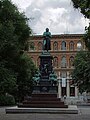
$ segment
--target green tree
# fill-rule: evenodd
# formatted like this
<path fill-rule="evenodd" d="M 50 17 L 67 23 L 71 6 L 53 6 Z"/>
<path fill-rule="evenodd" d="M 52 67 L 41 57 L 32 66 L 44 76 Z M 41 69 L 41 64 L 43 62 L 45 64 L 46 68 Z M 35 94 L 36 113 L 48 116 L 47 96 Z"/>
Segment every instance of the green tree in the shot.
<path fill-rule="evenodd" d="M 83 38 L 84 41 L 86 46 L 87 47 L 89 52 L 90 52 L 90 25 L 89 23 L 89 27 L 87 27 L 85 28 L 86 32 Z"/>
<path fill-rule="evenodd" d="M 73 4 L 74 7 L 78 9 L 80 9 L 80 11 L 85 17 L 90 19 L 90 0 L 72 0 Z"/>
<path fill-rule="evenodd" d="M 81 13 L 86 17 L 84 18 L 88 18 L 90 21 L 90 0 L 72 0 L 74 8 L 75 8 L 79 9 Z M 83 39 L 85 42 L 86 46 L 90 52 L 90 22 L 88 27 L 86 26 L 85 28 L 86 32 Z"/>
<path fill-rule="evenodd" d="M 90 84 L 90 65 L 89 67 L 90 63 L 90 22 L 88 28 L 86 25 L 85 29 L 85 33 L 83 37 L 83 41 L 84 41 L 86 46 L 88 50 L 87 52 L 83 51 L 82 51 L 78 53 L 77 54 L 75 58 L 74 64 L 75 66 L 75 68 L 72 74 L 74 81 L 74 83 L 78 86 L 80 91 L 83 92 L 84 90 L 89 91 L 90 91 L 90 86 L 89 88 Z M 80 11 L 84 16 L 86 18 L 90 20 L 90 0 L 72 0 L 74 8 L 79 9 Z"/>
<path fill-rule="evenodd" d="M 90 65 L 89 67 L 90 63 L 90 53 L 85 51 L 82 51 L 78 52 L 75 58 L 74 64 L 75 68 L 73 71 L 72 76 L 74 80 L 74 85 L 75 83 L 78 87 L 80 91 L 81 92 L 86 91 L 84 90 L 89 91 L 90 91 Z"/>
<path fill-rule="evenodd" d="M 27 44 L 27 39 L 28 41 L 29 34 L 31 34 L 31 30 L 28 26 L 27 21 L 28 20 L 23 13 L 20 13 L 15 5 L 13 4 L 12 3 L 10 0 L 0 0 L 0 42 L 3 44 L 0 44 L 0 48 L 1 50 L 3 46 L 4 47 L 5 44 L 10 43 L 10 44 L 15 46 L 16 47 L 20 50 L 21 49 L 25 49 L 25 45 Z"/>
<path fill-rule="evenodd" d="M 33 77 L 36 71 L 37 70 L 30 57 L 28 57 L 28 55 L 24 53 L 24 55 L 23 53 L 20 57 L 20 60 L 19 58 L 17 62 L 18 66 L 17 70 L 18 72 L 17 78 L 18 90 L 18 97 L 20 101 L 22 101 L 24 96 L 29 95 L 31 95 L 33 86 L 32 76 Z"/>
<path fill-rule="evenodd" d="M 7 69 L 0 65 L 0 93 L 3 94 L 7 93 L 12 94 L 13 94 L 13 93 L 16 88 L 16 76 L 12 71 L 12 70 Z"/>
<path fill-rule="evenodd" d="M 6 92 L 10 94 L 13 94 L 14 96 L 17 97 L 17 94 L 19 91 L 20 90 L 21 94 L 19 93 L 20 96 L 19 97 L 22 96 L 23 93 L 25 93 L 26 89 L 25 87 L 27 87 L 27 90 L 29 92 L 31 91 L 31 81 L 32 81 L 32 76 L 34 74 L 35 71 L 35 65 L 33 64 L 32 60 L 29 58 L 29 56 L 26 55 L 27 54 L 25 51 L 26 50 L 26 46 L 27 46 L 28 39 L 30 34 L 32 34 L 32 30 L 29 27 L 27 23 L 28 20 L 24 14 L 24 13 L 21 13 L 18 11 L 18 8 L 10 0 L 0 0 L 0 92 L 2 92 L 4 95 Z M 3 89 L 2 89 L 2 84 L 4 86 Z M 23 85 L 23 87 L 21 85 Z M 22 87 L 22 89 L 20 89 Z"/>

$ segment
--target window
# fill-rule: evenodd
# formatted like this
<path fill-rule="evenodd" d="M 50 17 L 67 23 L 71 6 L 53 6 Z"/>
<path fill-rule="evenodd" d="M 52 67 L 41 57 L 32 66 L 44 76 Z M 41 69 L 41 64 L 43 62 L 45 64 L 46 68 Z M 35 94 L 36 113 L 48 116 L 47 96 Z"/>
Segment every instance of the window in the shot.
<path fill-rule="evenodd" d="M 73 67 L 74 66 L 74 62 L 73 64 L 74 61 L 74 57 L 72 55 L 69 60 L 69 67 Z"/>
<path fill-rule="evenodd" d="M 69 44 L 69 50 L 74 50 L 74 42 L 72 40 Z"/>
<path fill-rule="evenodd" d="M 77 46 L 77 50 L 81 50 L 82 49 L 82 45 L 81 41 L 78 41 Z"/>
<path fill-rule="evenodd" d="M 62 71 L 61 74 L 61 78 L 66 78 L 67 76 L 67 75 L 66 71 Z"/>
<path fill-rule="evenodd" d="M 62 87 L 61 90 L 61 94 L 62 96 L 66 96 L 66 87 Z"/>
<path fill-rule="evenodd" d="M 61 68 L 66 68 L 67 62 L 66 61 L 66 57 L 64 55 L 61 60 Z"/>
<path fill-rule="evenodd" d="M 75 87 L 70 87 L 70 96 L 75 96 Z"/>
<path fill-rule="evenodd" d="M 34 50 L 35 44 L 34 46 L 34 42 L 31 42 L 30 45 L 30 50 Z"/>
<path fill-rule="evenodd" d="M 53 65 L 54 67 L 58 67 L 58 58 L 56 57 L 54 57 L 53 61 Z"/>
<path fill-rule="evenodd" d="M 66 42 L 64 41 L 62 41 L 61 46 L 61 50 L 66 50 Z"/>
<path fill-rule="evenodd" d="M 53 50 L 58 50 L 58 43 L 55 41 L 53 45 Z"/>
<path fill-rule="evenodd" d="M 38 50 L 42 50 L 42 42 L 39 42 L 38 45 Z"/>

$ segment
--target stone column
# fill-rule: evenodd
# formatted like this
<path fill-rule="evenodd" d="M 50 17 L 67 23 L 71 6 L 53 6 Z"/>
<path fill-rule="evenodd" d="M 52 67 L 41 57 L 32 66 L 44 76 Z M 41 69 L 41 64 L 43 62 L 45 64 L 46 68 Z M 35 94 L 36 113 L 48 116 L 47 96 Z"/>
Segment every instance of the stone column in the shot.
<path fill-rule="evenodd" d="M 70 91 L 69 84 L 69 80 L 67 80 L 67 97 L 71 96 L 70 95 Z"/>
<path fill-rule="evenodd" d="M 67 42 L 67 44 L 66 49 L 69 50 L 69 42 Z"/>
<path fill-rule="evenodd" d="M 69 79 L 69 72 L 67 70 L 67 97 L 70 97 L 70 92 Z"/>
<path fill-rule="evenodd" d="M 78 89 L 76 85 L 75 88 L 75 97 L 78 97 Z"/>
<path fill-rule="evenodd" d="M 59 71 L 58 83 L 58 98 L 61 98 L 61 82 L 60 77 L 60 73 Z"/>
<path fill-rule="evenodd" d="M 59 78 L 58 81 L 58 98 L 61 98 L 61 82 Z"/>

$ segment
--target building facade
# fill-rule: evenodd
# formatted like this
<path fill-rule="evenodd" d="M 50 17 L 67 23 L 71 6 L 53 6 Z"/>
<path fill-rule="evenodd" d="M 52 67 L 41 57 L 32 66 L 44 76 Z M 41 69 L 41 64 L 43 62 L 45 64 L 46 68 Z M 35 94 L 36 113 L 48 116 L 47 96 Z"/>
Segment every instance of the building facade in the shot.
<path fill-rule="evenodd" d="M 52 35 L 51 44 L 51 48 L 50 52 L 53 57 L 53 64 L 54 70 L 56 73 L 58 77 L 59 87 L 59 97 L 65 96 L 70 97 L 77 97 L 78 93 L 78 91 L 77 87 L 72 85 L 73 79 L 72 81 L 71 73 L 74 68 L 74 63 L 73 65 L 74 58 L 77 52 L 78 51 L 82 49 L 84 50 L 85 48 L 85 46 L 81 39 L 82 39 L 83 35 L 84 34 L 63 34 L 59 35 Z M 32 37 L 30 37 L 30 40 L 28 44 L 29 44 L 28 54 L 32 59 L 37 67 L 39 67 L 40 62 L 39 55 L 41 54 L 43 46 L 43 39 L 42 35 L 36 35 Z"/>

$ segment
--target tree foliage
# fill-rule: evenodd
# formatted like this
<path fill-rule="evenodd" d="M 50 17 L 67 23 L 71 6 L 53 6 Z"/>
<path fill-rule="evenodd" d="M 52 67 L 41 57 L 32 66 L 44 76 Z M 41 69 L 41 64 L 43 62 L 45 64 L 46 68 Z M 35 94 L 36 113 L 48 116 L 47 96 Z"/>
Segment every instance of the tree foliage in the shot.
<path fill-rule="evenodd" d="M 0 48 L 4 47 L 2 46 L 8 43 L 6 42 L 10 43 L 19 49 L 25 49 L 25 45 L 27 42 L 27 40 L 30 33 L 31 35 L 31 30 L 28 26 L 27 21 L 28 20 L 23 13 L 20 13 L 15 5 L 10 2 L 12 1 L 6 0 L 0 0 L 0 42 L 2 42 L 2 44 L 0 44 L 1 45 Z"/>
<path fill-rule="evenodd" d="M 7 93 L 12 94 L 16 88 L 16 77 L 14 73 L 13 74 L 12 70 L 10 70 L 0 65 L 0 93 L 3 94 Z"/>
<path fill-rule="evenodd" d="M 32 75 L 34 74 L 36 68 L 29 56 L 26 55 L 25 51 L 27 44 L 28 39 L 30 34 L 32 34 L 32 32 L 27 23 L 27 19 L 28 20 L 24 14 L 19 12 L 17 7 L 9 0 L 0 0 L 0 92 L 4 94 L 7 92 L 7 93 L 12 94 L 16 97 L 17 97 L 17 92 L 19 97 L 19 98 L 25 95 L 26 91 L 30 92 L 31 90 Z"/>
<path fill-rule="evenodd" d="M 90 0 L 72 0 L 74 8 L 80 9 L 80 11 L 84 16 L 84 17 L 89 19 L 90 21 Z M 86 25 L 85 30 L 86 32 L 83 39 L 85 42 L 86 46 L 90 52 L 90 22 L 88 28 Z"/>
<path fill-rule="evenodd" d="M 78 52 L 75 58 L 74 64 L 75 68 L 73 71 L 72 76 L 74 80 L 74 84 L 76 84 L 81 92 L 86 91 L 84 90 L 89 91 L 90 91 L 90 53 L 89 52 L 81 51 L 79 52 Z"/>
<path fill-rule="evenodd" d="M 74 61 L 75 68 L 72 75 L 74 79 L 75 84 L 78 85 L 79 89 L 81 92 L 85 90 L 88 91 L 90 91 L 90 22 L 88 28 L 86 25 L 85 29 L 85 33 L 83 37 L 83 41 L 84 41 L 86 46 L 88 50 L 87 52 L 83 51 L 78 53 L 75 58 L 75 63 Z M 72 0 L 73 4 L 74 7 L 80 10 L 80 11 L 84 16 L 86 18 L 90 20 L 90 0 Z"/>
<path fill-rule="evenodd" d="M 90 23 L 88 28 L 87 26 L 85 30 L 86 30 L 86 32 L 83 38 L 84 41 L 86 46 L 90 52 Z"/>
<path fill-rule="evenodd" d="M 80 9 L 80 11 L 85 17 L 90 19 L 90 0 L 72 0 L 73 4 L 74 7 Z"/>
<path fill-rule="evenodd" d="M 19 58 L 17 62 L 18 68 L 17 69 L 18 73 L 17 77 L 18 89 L 18 98 L 21 98 L 18 100 L 23 100 L 23 97 L 27 95 L 31 95 L 33 84 L 32 78 L 34 75 L 36 71 L 36 68 L 32 61 L 28 56 L 28 55 L 24 53 L 24 55 L 23 53 L 20 57 L 20 60 Z"/>

